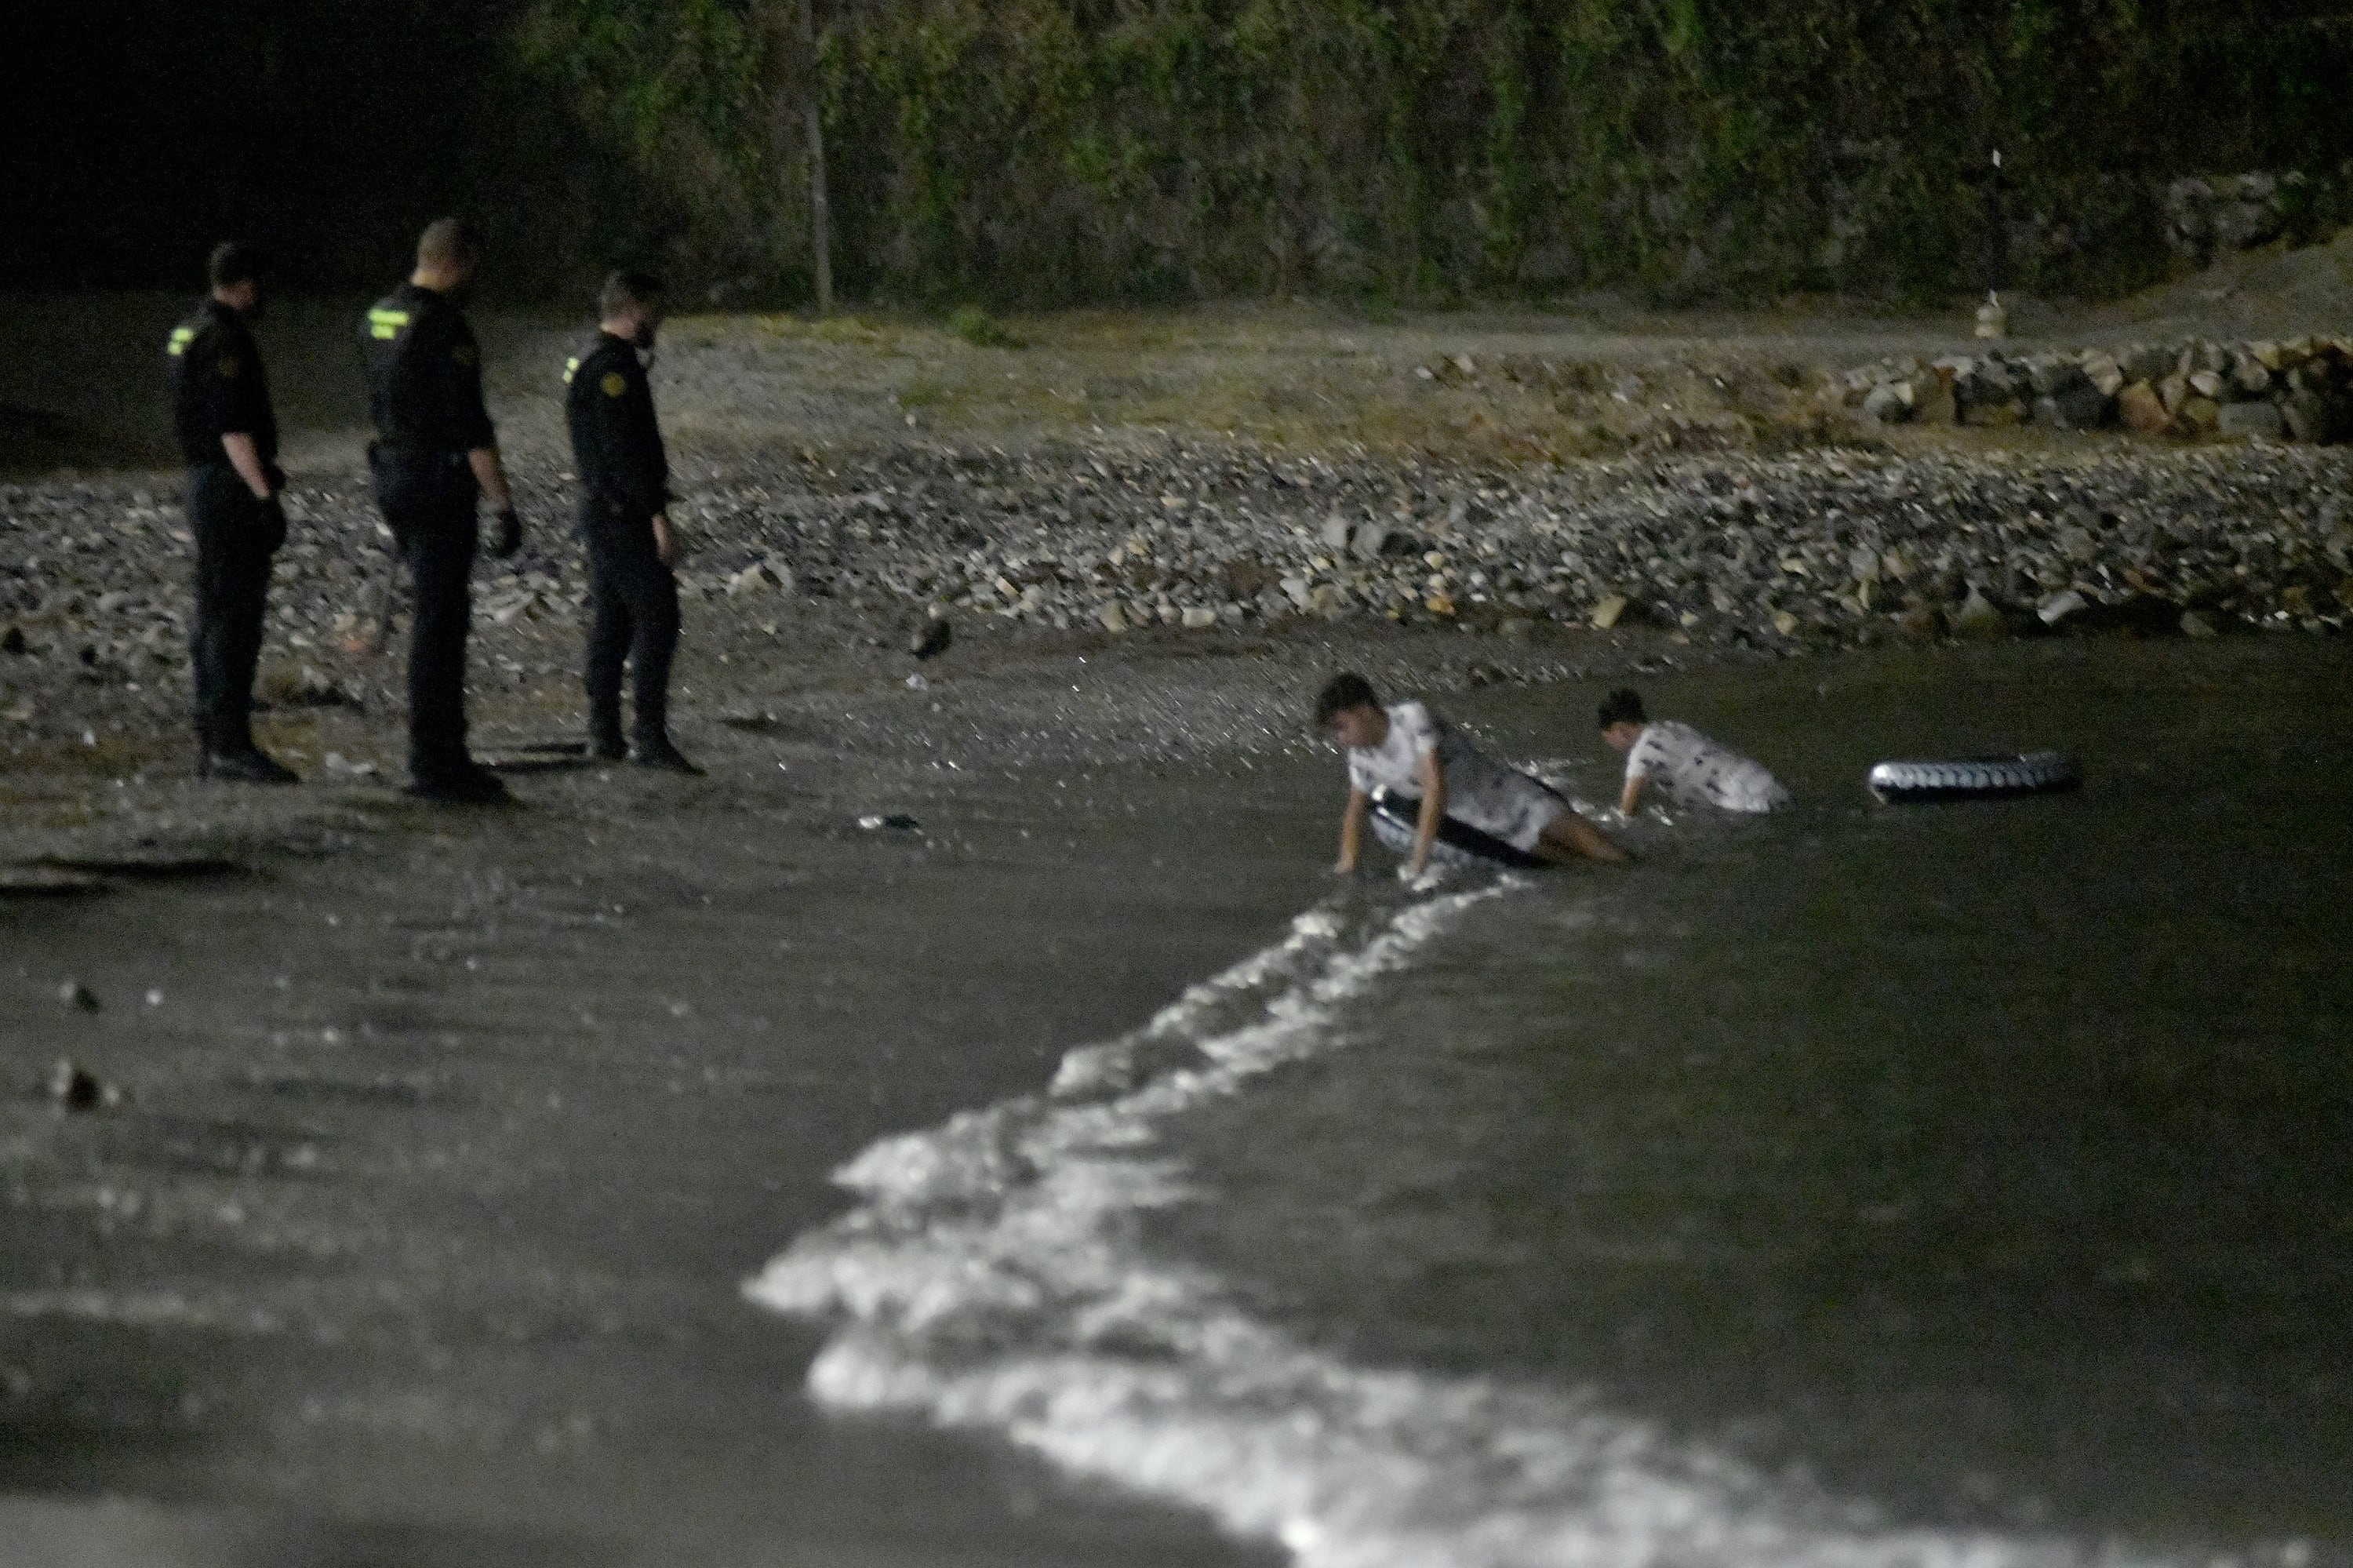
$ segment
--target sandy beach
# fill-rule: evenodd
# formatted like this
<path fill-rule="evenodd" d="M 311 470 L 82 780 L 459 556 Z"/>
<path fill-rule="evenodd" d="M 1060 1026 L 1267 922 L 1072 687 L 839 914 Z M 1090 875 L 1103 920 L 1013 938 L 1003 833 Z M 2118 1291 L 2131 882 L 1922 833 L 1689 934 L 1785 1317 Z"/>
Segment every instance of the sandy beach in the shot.
<path fill-rule="evenodd" d="M 1040 1086 L 1070 1047 L 1128 1031 L 1193 983 L 1263 947 L 1324 891 L 1339 769 L 1303 726 L 1314 684 L 1340 666 L 1444 699 L 1509 685 L 1581 734 L 1593 694 L 1621 676 L 1768 667 L 1832 641 L 1746 634 L 1756 612 L 1595 629 L 1588 588 L 1504 588 L 1475 541 L 1550 494 L 1589 492 L 1652 513 L 1651 493 L 1812 494 L 1830 445 L 1678 456 L 1623 431 L 1638 471 L 1520 471 L 1506 407 L 1449 463 L 1427 456 L 1447 419 L 1403 429 L 1387 392 L 1328 417 L 1357 331 L 1284 322 L 1276 429 L 1229 436 L 1200 393 L 1198 343 L 1095 391 L 1126 410 L 1053 410 L 1067 361 L 965 348 L 898 328 L 682 325 L 670 369 L 693 559 L 676 709 L 700 780 L 583 765 L 550 747 L 577 737 L 577 561 L 543 365 L 560 331 L 522 321 L 499 334 L 493 384 L 535 535 L 522 560 L 477 575 L 476 747 L 510 770 L 513 808 L 441 811 L 399 796 L 398 656 L 360 647 L 382 571 L 332 364 L 290 374 L 297 553 L 281 564 L 259 736 L 311 778 L 294 791 L 237 791 L 188 779 L 174 481 L 82 419 L 83 467 L 12 485 L 0 521 L 28 652 L 0 656 L 0 862 L 17 868 L 0 930 L 0 1528 L 11 1566 L 280 1564 L 1206 1564 L 1280 1560 L 1275 1549 L 1067 1478 L 990 1439 L 823 1413 L 802 1392 L 818 1333 L 743 1298 L 763 1260 L 846 1205 L 829 1173 L 878 1138 Z M 1902 466 L 2030 489 L 2073 474 L 2094 506 L 2120 482 L 2217 498 L 2216 551 L 2260 524 L 2281 570 L 2324 569 L 2343 454 L 1965 433 L 1838 457 L 1840 484 Z M 1234 572 L 1281 537 L 1310 556 L 1339 500 L 1297 490 L 1291 464 L 1325 464 L 1353 518 L 1382 517 L 1462 571 L 1459 610 L 1279 609 L 1282 577 Z M 1085 577 L 1123 538 L 1193 512 L 1159 578 Z M 1379 348 L 1399 372 L 1503 337 L 1419 324 Z M 97 1109 L 64 1110 L 44 1086 L 63 1058 L 120 1093 Z M 907 577 L 915 546 L 990 556 L 953 586 Z M 1215 445 L 1231 482 L 1178 497 L 1159 482 Z M 1935 346 L 1936 332 L 1860 333 L 1846 360 Z M 946 653 L 918 661 L 906 643 L 931 604 L 955 628 Z M 2101 539 L 2120 577 L 2150 545 L 2121 518 Z M 1721 353 L 1764 364 L 1791 353 L 1775 329 Z M 1002 563 L 1079 537 L 1023 584 Z M 1899 597 L 1852 618 L 1901 641 Z M 1683 343 L 1603 352 L 1682 363 Z M 1070 352 L 1107 364 L 1135 350 L 1123 339 Z M 1229 586 L 1219 607 L 1185 599 L 1196 580 Z M 1947 563 L 1946 611 L 1974 584 Z M 324 334 L 324 306 L 281 329 Z M 1198 429 L 1159 420 L 1190 399 Z"/>

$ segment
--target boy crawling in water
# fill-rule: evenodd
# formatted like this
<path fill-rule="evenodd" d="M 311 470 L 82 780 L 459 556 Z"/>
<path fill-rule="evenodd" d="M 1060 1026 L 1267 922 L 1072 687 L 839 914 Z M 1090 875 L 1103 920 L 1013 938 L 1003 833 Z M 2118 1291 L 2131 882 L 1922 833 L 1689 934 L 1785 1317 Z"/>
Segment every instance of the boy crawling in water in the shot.
<path fill-rule="evenodd" d="M 1581 858 L 1620 863 L 1630 857 L 1540 782 L 1488 757 L 1417 701 L 1383 706 L 1370 683 L 1360 674 L 1344 673 L 1332 678 L 1315 700 L 1317 727 L 1347 750 L 1350 792 L 1345 811 L 1335 874 L 1351 874 L 1358 861 L 1366 817 L 1377 789 L 1419 803 L 1412 851 L 1399 875 L 1412 881 L 1425 873 L 1443 820 L 1451 818 L 1538 861 L 1556 864 Z"/>
<path fill-rule="evenodd" d="M 1604 742 L 1627 758 L 1620 813 L 1630 819 L 1647 789 L 1653 788 L 1671 803 L 1686 808 L 1704 805 L 1742 813 L 1767 813 L 1789 802 L 1788 791 L 1761 765 L 1712 741 L 1689 726 L 1673 721 L 1648 721 L 1638 692 L 1623 688 L 1611 692 L 1599 707 L 1599 718 Z"/>

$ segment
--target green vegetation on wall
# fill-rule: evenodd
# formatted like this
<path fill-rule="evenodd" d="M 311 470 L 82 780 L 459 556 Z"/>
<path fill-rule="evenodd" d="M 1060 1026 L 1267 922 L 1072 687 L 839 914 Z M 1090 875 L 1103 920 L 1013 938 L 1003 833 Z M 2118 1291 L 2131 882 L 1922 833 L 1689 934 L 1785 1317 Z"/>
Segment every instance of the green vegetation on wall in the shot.
<path fill-rule="evenodd" d="M 684 268 L 786 296 L 805 291 L 809 246 L 803 95 L 822 102 L 839 278 L 853 296 L 1033 302 L 1305 292 L 1419 301 L 1629 288 L 1654 298 L 1755 298 L 1802 288 L 1939 299 L 2005 279 L 2043 291 L 2104 292 L 2144 281 L 2167 265 L 2156 195 L 2167 176 L 2261 169 L 2331 175 L 2353 154 L 2353 8 L 2319 0 L 818 0 L 815 57 L 803 43 L 801 0 L 536 0 L 520 33 L 520 58 L 630 158 L 654 195 L 643 238 Z M 2000 196 L 1989 188 L 1993 150 L 2005 154 Z"/>

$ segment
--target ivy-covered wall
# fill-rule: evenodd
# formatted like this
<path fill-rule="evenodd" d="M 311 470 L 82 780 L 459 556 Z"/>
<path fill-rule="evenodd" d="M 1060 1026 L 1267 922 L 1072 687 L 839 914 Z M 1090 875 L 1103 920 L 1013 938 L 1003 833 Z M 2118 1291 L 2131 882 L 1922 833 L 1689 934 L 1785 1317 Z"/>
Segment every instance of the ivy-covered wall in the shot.
<path fill-rule="evenodd" d="M 2049 291 L 2113 292 L 2164 268 L 2162 184 L 2175 175 L 2301 170 L 2317 176 L 2313 223 L 2330 216 L 2334 174 L 2353 153 L 2353 5 L 2319 0 L 818 0 L 815 73 L 800 44 L 800 0 L 539 0 L 522 44 L 523 58 L 630 150 L 662 193 L 659 241 L 691 263 L 789 291 L 805 286 L 808 236 L 799 94 L 821 93 L 836 216 L 837 270 L 854 294 L 1039 301 L 1312 292 L 1438 299 L 1631 287 L 1655 298 L 1753 297 L 1803 288 L 1930 299 L 2003 281 Z"/>
<path fill-rule="evenodd" d="M 18 68 L 0 102 L 0 201 L 15 217 L 0 279 L 184 283 L 214 238 L 235 230 L 276 245 L 299 286 L 360 286 L 398 269 L 417 224 L 453 207 L 484 216 L 499 243 L 494 288 L 570 291 L 616 257 L 639 256 L 742 300 L 806 297 L 810 249 L 803 105 L 817 94 L 828 143 L 838 277 L 851 298 L 1032 302 L 1308 293 L 1427 301 L 1622 289 L 1662 299 L 1752 298 L 1800 289 L 1944 300 L 1992 279 L 2050 292 L 2113 292 L 2169 266 L 2166 202 L 2176 176 L 2304 173 L 2276 197 L 2291 231 L 2345 217 L 2353 122 L 2353 0 L 817 0 L 813 52 L 798 0 L 83 0 L 0 6 L 0 53 Z M 2277 227 L 2239 203 L 2203 227 L 2232 235 Z M 1998 226 L 1989 178 L 1995 148 L 2006 157 Z"/>

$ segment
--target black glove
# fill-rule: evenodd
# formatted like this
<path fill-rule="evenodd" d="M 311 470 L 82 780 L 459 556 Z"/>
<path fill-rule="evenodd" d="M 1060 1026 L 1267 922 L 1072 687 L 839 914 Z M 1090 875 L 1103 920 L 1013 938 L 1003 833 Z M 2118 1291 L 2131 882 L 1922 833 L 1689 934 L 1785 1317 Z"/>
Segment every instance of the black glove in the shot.
<path fill-rule="evenodd" d="M 520 549 L 522 538 L 522 524 L 518 509 L 509 504 L 495 513 L 498 530 L 492 547 L 493 556 L 501 559 L 512 557 Z"/>
<path fill-rule="evenodd" d="M 288 531 L 288 523 L 281 497 L 276 493 L 257 502 L 261 539 L 267 552 L 274 553 L 285 544 Z"/>

